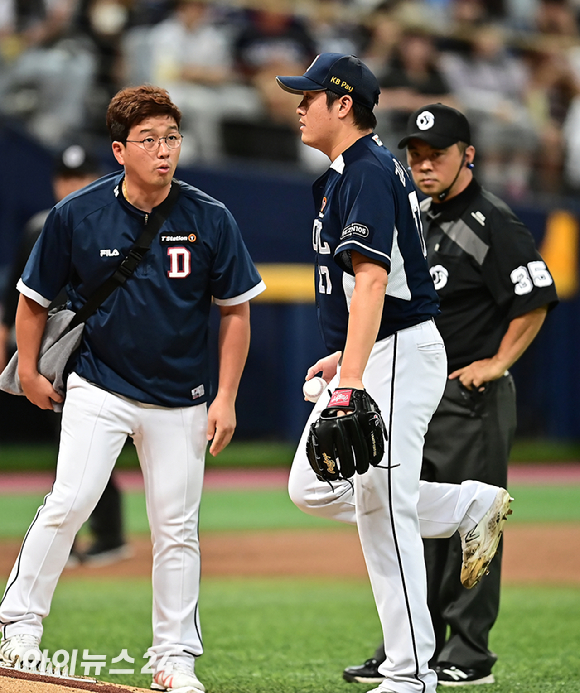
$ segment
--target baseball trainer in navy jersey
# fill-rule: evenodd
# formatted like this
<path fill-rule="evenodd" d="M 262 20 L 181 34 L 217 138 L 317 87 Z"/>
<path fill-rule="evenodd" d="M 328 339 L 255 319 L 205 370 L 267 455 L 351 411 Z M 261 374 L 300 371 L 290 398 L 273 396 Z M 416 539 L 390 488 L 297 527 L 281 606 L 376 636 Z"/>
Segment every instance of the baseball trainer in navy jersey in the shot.
<path fill-rule="evenodd" d="M 39 646 L 44 616 L 49 612 L 52 596 L 75 535 L 99 499 L 128 435 L 133 439 L 142 468 L 153 543 L 153 640 L 148 652 L 156 689 L 167 690 L 185 686 L 201 693 L 204 689 L 194 673 L 195 659 L 203 653 L 198 604 L 200 569 L 198 521 L 206 447 L 215 456 L 228 445 L 236 426 L 235 401 L 250 342 L 249 301 L 265 288 L 247 251 L 236 222 L 224 205 L 197 189 L 173 177 L 180 155 L 180 112 L 164 89 L 148 85 L 121 90 L 110 102 L 106 115 L 113 153 L 122 170 L 103 177 L 58 203 L 51 211 L 17 286 L 21 294 L 16 320 L 22 386 L 28 399 L 43 409 L 51 408 L 51 401 L 61 399 L 36 369 L 39 345 L 51 300 L 66 286 L 69 306 L 78 311 L 105 279 L 117 271 L 125 257 L 134 269 L 122 286 L 109 295 L 86 321 L 80 350 L 69 366 L 55 485 L 30 526 L 0 605 L 3 640 L 0 650 L 10 666 L 22 648 L 22 638 Z M 211 402 L 207 323 L 212 301 L 221 311 L 219 377 Z"/>

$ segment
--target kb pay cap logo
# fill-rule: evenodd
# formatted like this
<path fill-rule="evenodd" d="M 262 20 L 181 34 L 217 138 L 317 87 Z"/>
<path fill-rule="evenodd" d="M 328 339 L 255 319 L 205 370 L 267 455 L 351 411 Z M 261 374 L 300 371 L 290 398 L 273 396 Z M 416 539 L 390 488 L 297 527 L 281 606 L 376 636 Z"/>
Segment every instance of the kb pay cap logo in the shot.
<path fill-rule="evenodd" d="M 433 126 L 435 121 L 434 117 L 432 113 L 428 111 L 424 111 L 419 114 L 416 120 L 417 126 L 421 131 L 429 129 Z"/>

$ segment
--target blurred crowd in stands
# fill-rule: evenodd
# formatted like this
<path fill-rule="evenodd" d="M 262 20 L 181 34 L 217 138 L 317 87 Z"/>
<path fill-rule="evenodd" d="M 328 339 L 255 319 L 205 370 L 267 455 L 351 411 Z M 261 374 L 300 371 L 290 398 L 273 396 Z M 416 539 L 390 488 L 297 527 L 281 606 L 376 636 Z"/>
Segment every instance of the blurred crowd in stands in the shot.
<path fill-rule="evenodd" d="M 479 179 L 489 188 L 516 200 L 541 192 L 574 194 L 580 187 L 580 0 L 229 0 L 0 0 L 0 113 L 55 151 L 80 140 L 90 145 L 105 136 L 104 115 L 110 97 L 123 86 L 148 82 L 166 87 L 184 113 L 182 163 L 219 162 L 229 158 L 250 158 L 284 162 L 313 170 L 325 168 L 327 161 L 299 142 L 295 110 L 299 99 L 276 87 L 275 74 L 302 74 L 318 52 L 344 52 L 359 55 L 379 77 L 382 91 L 377 111 L 379 135 L 394 153 L 409 113 L 426 103 L 438 101 L 464 110 L 473 124 Z"/>

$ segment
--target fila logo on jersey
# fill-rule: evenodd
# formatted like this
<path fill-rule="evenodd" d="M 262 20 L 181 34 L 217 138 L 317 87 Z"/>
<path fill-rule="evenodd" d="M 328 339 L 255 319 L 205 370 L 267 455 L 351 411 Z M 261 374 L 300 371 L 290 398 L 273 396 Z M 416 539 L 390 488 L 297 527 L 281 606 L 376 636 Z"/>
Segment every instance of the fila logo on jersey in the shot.
<path fill-rule="evenodd" d="M 103 256 L 108 257 L 114 257 L 119 256 L 119 251 L 116 249 L 101 249 L 100 252 L 100 256 L 103 257 Z"/>
<path fill-rule="evenodd" d="M 449 274 L 447 269 L 440 265 L 436 265 L 430 268 L 430 272 L 434 285 L 435 289 L 438 291 L 446 286 L 448 279 Z"/>
<path fill-rule="evenodd" d="M 354 235 L 364 237 L 368 237 L 369 233 L 368 227 L 364 225 L 356 223 L 353 223 L 346 227 L 341 233 L 340 240 L 343 240 Z"/>

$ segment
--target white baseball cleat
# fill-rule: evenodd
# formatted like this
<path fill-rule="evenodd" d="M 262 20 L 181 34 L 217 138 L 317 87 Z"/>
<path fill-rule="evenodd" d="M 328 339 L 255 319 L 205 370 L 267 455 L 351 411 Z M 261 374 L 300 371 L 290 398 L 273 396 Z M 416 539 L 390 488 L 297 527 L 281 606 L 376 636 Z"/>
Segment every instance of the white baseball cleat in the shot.
<path fill-rule="evenodd" d="M 463 556 L 463 562 L 460 579 L 463 586 L 469 589 L 474 588 L 488 571 L 488 567 L 496 552 L 503 532 L 503 528 L 508 515 L 512 514 L 510 504 L 513 499 L 505 489 L 500 489 L 497 494 L 490 508 L 478 524 L 471 530 L 461 537 Z"/>
<path fill-rule="evenodd" d="M 392 689 L 388 689 L 384 687 L 385 683 L 382 683 L 379 687 L 375 688 L 369 690 L 368 693 L 395 693 Z"/>
<path fill-rule="evenodd" d="M 43 656 L 39 646 L 40 642 L 40 638 L 32 635 L 24 634 L 18 634 L 3 640 L 0 644 L 0 664 L 11 668 L 15 668 L 32 671 L 38 671 L 42 668 Z"/>
<path fill-rule="evenodd" d="M 193 672 L 193 668 L 180 663 L 170 664 L 163 670 L 159 671 L 155 674 L 150 689 L 160 691 L 173 691 L 176 693 L 205 693 L 205 687 L 197 678 Z"/>

